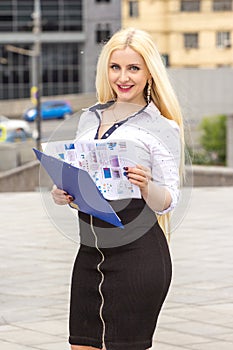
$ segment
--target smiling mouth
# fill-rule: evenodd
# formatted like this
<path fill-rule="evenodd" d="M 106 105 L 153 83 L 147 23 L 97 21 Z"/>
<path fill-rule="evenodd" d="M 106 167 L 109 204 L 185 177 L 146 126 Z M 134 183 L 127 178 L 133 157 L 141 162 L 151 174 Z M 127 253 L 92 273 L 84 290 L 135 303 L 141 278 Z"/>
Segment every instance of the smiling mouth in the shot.
<path fill-rule="evenodd" d="M 134 85 L 117 85 L 119 90 L 121 91 L 125 91 L 125 92 L 130 90 L 133 86 Z"/>

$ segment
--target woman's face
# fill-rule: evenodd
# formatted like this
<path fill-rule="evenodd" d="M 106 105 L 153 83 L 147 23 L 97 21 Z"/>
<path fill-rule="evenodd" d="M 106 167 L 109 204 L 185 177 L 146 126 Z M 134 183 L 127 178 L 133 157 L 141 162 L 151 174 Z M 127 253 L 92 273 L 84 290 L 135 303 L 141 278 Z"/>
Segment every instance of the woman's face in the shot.
<path fill-rule="evenodd" d="M 111 54 L 109 64 L 109 81 L 112 88 L 115 93 L 116 93 L 118 102 L 125 102 L 134 103 L 140 105 L 145 105 L 144 90 L 146 84 L 150 76 L 148 69 L 141 55 L 136 52 L 129 47 L 124 48 L 126 49 L 120 50 L 116 50 Z"/>

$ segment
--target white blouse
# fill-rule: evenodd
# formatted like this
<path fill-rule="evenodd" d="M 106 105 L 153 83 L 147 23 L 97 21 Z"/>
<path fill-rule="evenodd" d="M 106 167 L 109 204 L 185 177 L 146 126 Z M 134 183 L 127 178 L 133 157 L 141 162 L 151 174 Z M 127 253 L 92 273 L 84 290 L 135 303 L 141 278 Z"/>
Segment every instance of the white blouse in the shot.
<path fill-rule="evenodd" d="M 170 206 L 165 210 L 160 212 L 156 211 L 156 214 L 162 215 L 172 210 L 178 202 L 180 190 L 180 183 L 179 170 L 181 150 L 179 127 L 176 122 L 163 117 L 158 109 L 153 102 L 152 102 L 140 111 L 120 122 L 116 123 L 104 134 L 102 138 L 113 139 L 117 140 L 121 139 L 132 140 L 137 143 L 137 155 L 141 165 L 151 168 L 153 180 L 158 186 L 164 186 L 170 192 L 172 200 Z M 101 111 L 110 106 L 114 102 L 110 102 L 103 105 L 97 104 L 84 111 L 81 115 L 76 136 L 76 139 L 85 140 L 92 140 L 96 137 L 102 116 Z"/>

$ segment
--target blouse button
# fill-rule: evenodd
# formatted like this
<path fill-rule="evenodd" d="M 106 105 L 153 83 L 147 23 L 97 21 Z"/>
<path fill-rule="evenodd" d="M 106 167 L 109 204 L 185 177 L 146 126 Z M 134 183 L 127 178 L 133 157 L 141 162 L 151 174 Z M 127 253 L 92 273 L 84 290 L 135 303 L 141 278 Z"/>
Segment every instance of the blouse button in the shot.
<path fill-rule="evenodd" d="M 117 124 L 116 123 L 115 128 L 118 128 L 119 125 Z"/>
<path fill-rule="evenodd" d="M 108 137 L 109 135 L 110 134 L 106 133 L 105 136 Z"/>

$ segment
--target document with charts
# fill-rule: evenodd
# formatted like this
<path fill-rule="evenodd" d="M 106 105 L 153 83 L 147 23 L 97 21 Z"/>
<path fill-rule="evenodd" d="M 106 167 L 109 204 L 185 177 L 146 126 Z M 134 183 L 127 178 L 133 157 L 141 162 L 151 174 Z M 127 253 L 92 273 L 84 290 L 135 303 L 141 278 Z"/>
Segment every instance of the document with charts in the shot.
<path fill-rule="evenodd" d="M 140 190 L 138 186 L 131 184 L 127 177 L 127 174 L 124 167 L 130 167 L 134 166 L 138 163 L 136 145 L 135 141 L 125 140 L 103 140 L 85 141 L 78 140 L 74 141 L 60 141 L 49 143 L 44 150 L 50 154 L 54 155 L 56 154 L 66 162 L 74 166 L 87 171 L 95 183 L 98 189 L 107 200 L 115 200 L 129 198 L 141 198 Z"/>
<path fill-rule="evenodd" d="M 108 201 L 103 196 L 97 188 L 89 174 L 89 173 L 79 168 L 73 166 L 53 156 L 44 153 L 34 148 L 33 149 L 37 158 L 57 187 L 64 190 L 72 196 L 74 200 L 69 204 L 72 208 L 90 215 L 105 221 L 115 226 L 123 229 L 124 227 L 120 219 Z"/>

